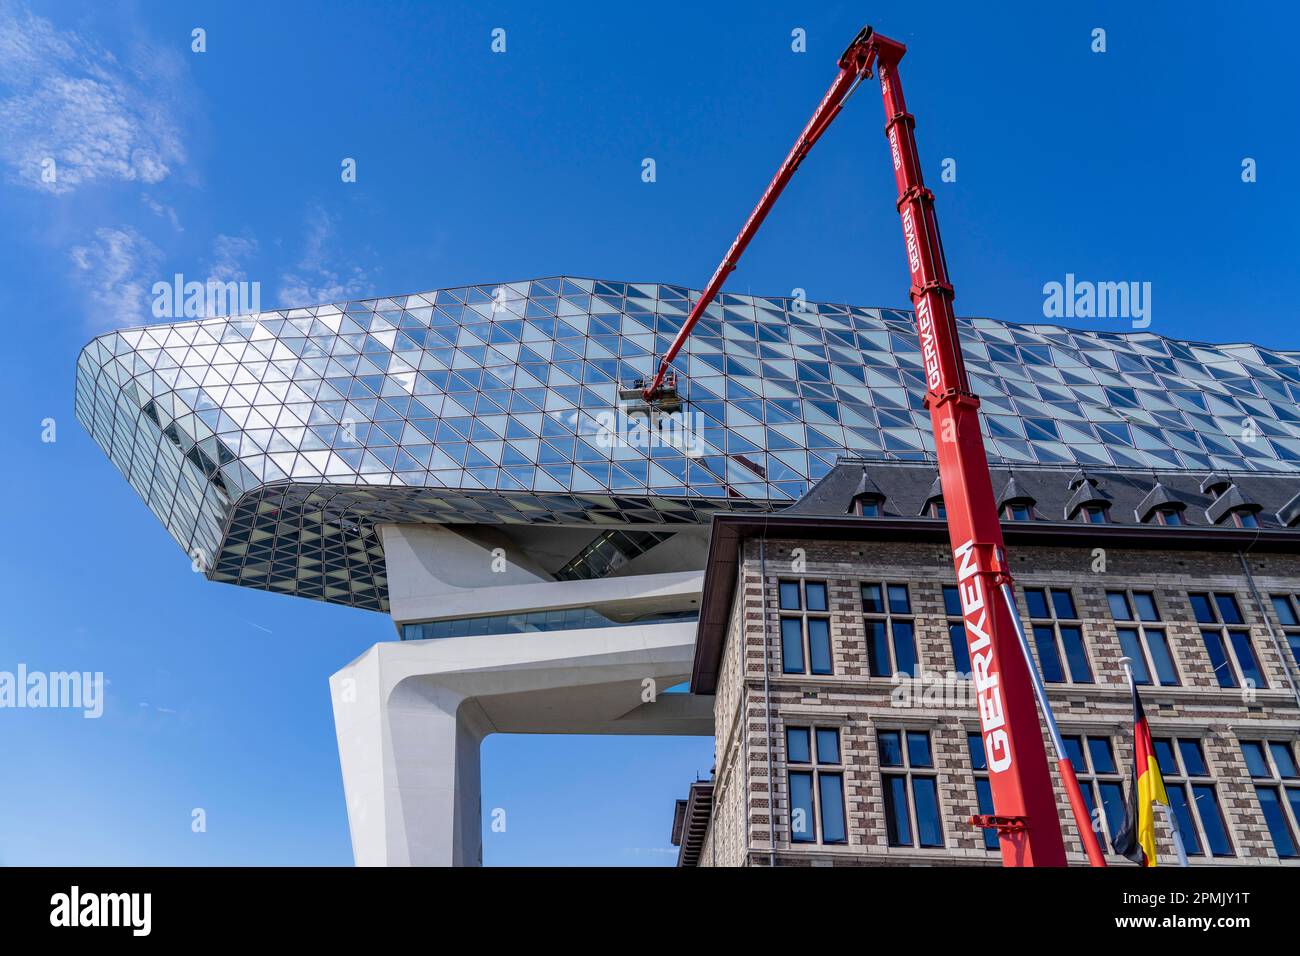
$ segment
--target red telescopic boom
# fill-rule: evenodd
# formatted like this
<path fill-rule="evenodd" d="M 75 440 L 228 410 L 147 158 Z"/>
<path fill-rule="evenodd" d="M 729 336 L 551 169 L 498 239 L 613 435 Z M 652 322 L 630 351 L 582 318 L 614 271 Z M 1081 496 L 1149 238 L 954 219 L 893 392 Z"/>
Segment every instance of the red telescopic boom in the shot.
<path fill-rule="evenodd" d="M 871 28 L 867 26 L 840 59 L 840 71 L 730 247 L 662 359 L 654 377 L 644 390 L 644 399 L 649 403 L 657 397 L 673 361 L 701 316 L 713 301 L 804 158 L 839 113 L 845 100 L 860 81 L 870 75 L 870 65 L 874 52 L 862 42 L 871 35 Z"/>
<path fill-rule="evenodd" d="M 804 157 L 839 113 L 848 95 L 878 67 L 911 283 L 910 293 L 920 340 L 938 466 L 963 613 L 995 814 L 971 819 L 974 824 L 997 829 L 1004 866 L 1065 866 L 1066 854 L 1036 705 L 1042 708 L 1057 757 L 1057 766 L 1091 865 L 1105 866 L 1092 821 L 1058 730 L 1015 605 L 1010 575 L 979 422 L 979 400 L 971 391 L 962 358 L 949 278 L 935 214 L 933 193 L 924 186 L 914 134 L 914 117 L 907 111 L 897 67 L 907 48 L 864 27 L 840 58 L 838 74 L 704 290 L 642 395 L 648 403 L 656 400 L 672 362 L 698 320 L 711 303 Z"/>

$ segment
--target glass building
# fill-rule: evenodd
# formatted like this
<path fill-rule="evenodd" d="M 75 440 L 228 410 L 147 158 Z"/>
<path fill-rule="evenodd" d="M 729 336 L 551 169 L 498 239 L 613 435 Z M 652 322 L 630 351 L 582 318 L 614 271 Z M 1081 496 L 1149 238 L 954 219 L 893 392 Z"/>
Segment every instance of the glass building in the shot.
<path fill-rule="evenodd" d="M 643 432 L 620 410 L 618 389 L 650 375 L 699 293 L 675 286 L 558 277 L 142 327 L 103 334 L 86 345 L 77 363 L 76 415 L 174 538 L 211 579 L 377 610 L 388 609 L 383 553 L 375 522 L 572 526 L 650 532 L 706 523 L 714 512 L 783 508 L 829 471 L 839 456 L 928 461 L 933 451 L 916 334 L 910 312 L 723 293 L 704 316 L 676 364 L 683 403 L 674 438 Z M 1170 469 L 1295 472 L 1300 465 L 1300 353 L 1175 341 L 1148 332 L 1105 333 L 966 318 L 960 324 L 967 370 L 981 398 L 990 460 Z M 595 552 L 580 557 L 571 577 L 604 559 Z"/>

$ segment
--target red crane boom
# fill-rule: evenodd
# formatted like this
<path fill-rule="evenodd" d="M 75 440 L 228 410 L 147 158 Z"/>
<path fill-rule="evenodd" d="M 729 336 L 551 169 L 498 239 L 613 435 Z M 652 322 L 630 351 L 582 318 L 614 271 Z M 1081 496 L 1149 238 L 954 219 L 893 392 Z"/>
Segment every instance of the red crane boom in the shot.
<path fill-rule="evenodd" d="M 837 76 L 724 257 L 643 392 L 646 403 L 655 401 L 677 353 L 731 272 L 803 159 L 837 116 L 850 93 L 878 67 L 911 283 L 910 293 L 919 334 L 942 491 L 969 648 L 995 814 L 971 819 L 974 825 L 997 828 L 1004 866 L 1065 866 L 1066 854 L 1035 701 L 1041 706 L 1057 755 L 1057 766 L 1091 864 L 1105 865 L 1090 815 L 1064 747 L 1014 603 L 1012 585 L 979 422 L 979 400 L 971 391 L 961 353 L 950 282 L 935 214 L 933 193 L 924 186 L 914 134 L 914 117 L 907 111 L 897 67 L 907 47 L 864 28 L 841 56 Z"/>

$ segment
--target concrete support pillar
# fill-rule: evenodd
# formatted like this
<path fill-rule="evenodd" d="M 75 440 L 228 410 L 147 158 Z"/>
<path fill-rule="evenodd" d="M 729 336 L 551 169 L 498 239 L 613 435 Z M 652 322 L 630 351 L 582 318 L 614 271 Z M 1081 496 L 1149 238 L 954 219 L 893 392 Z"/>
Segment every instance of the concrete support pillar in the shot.
<path fill-rule="evenodd" d="M 481 864 L 480 743 L 492 729 L 478 704 L 453 689 L 421 677 L 407 678 L 386 694 L 370 678 L 377 675 L 377 655 L 372 652 L 330 680 L 355 862 L 360 866 L 472 866 Z"/>
<path fill-rule="evenodd" d="M 480 743 L 488 733 L 711 734 L 713 698 L 660 693 L 688 675 L 693 645 L 693 623 L 379 643 L 330 678 L 331 691 L 355 863 L 362 866 L 473 866 L 481 863 Z"/>

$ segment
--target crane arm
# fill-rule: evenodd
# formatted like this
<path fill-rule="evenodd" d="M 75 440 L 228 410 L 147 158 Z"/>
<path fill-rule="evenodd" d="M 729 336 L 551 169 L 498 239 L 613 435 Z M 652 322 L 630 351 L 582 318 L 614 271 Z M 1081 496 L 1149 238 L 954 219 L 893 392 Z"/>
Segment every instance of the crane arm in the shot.
<path fill-rule="evenodd" d="M 886 130 L 897 187 L 897 206 L 903 230 L 926 387 L 925 403 L 930 413 L 944 503 L 973 671 L 972 675 L 995 812 L 971 821 L 997 830 L 1004 865 L 1065 866 L 1066 856 L 1036 703 L 1041 706 L 1058 759 L 1057 766 L 1091 864 L 1105 866 L 1091 820 L 1018 615 L 979 421 L 979 400 L 971 390 L 962 357 L 949 277 L 935 213 L 933 193 L 924 184 L 914 133 L 914 118 L 907 110 L 897 69 L 907 47 L 864 28 L 839 58 L 839 72 L 686 319 L 642 396 L 648 403 L 656 400 L 675 356 L 731 272 L 803 159 L 837 116 L 849 94 L 877 68 L 886 117 Z"/>
<path fill-rule="evenodd" d="M 839 72 L 731 245 L 663 357 L 652 380 L 645 387 L 643 397 L 647 403 L 657 399 L 673 361 L 700 318 L 715 298 L 802 161 L 839 113 L 845 101 L 860 80 L 869 77 L 874 50 L 871 44 L 872 27 L 864 28 L 840 57 Z"/>

